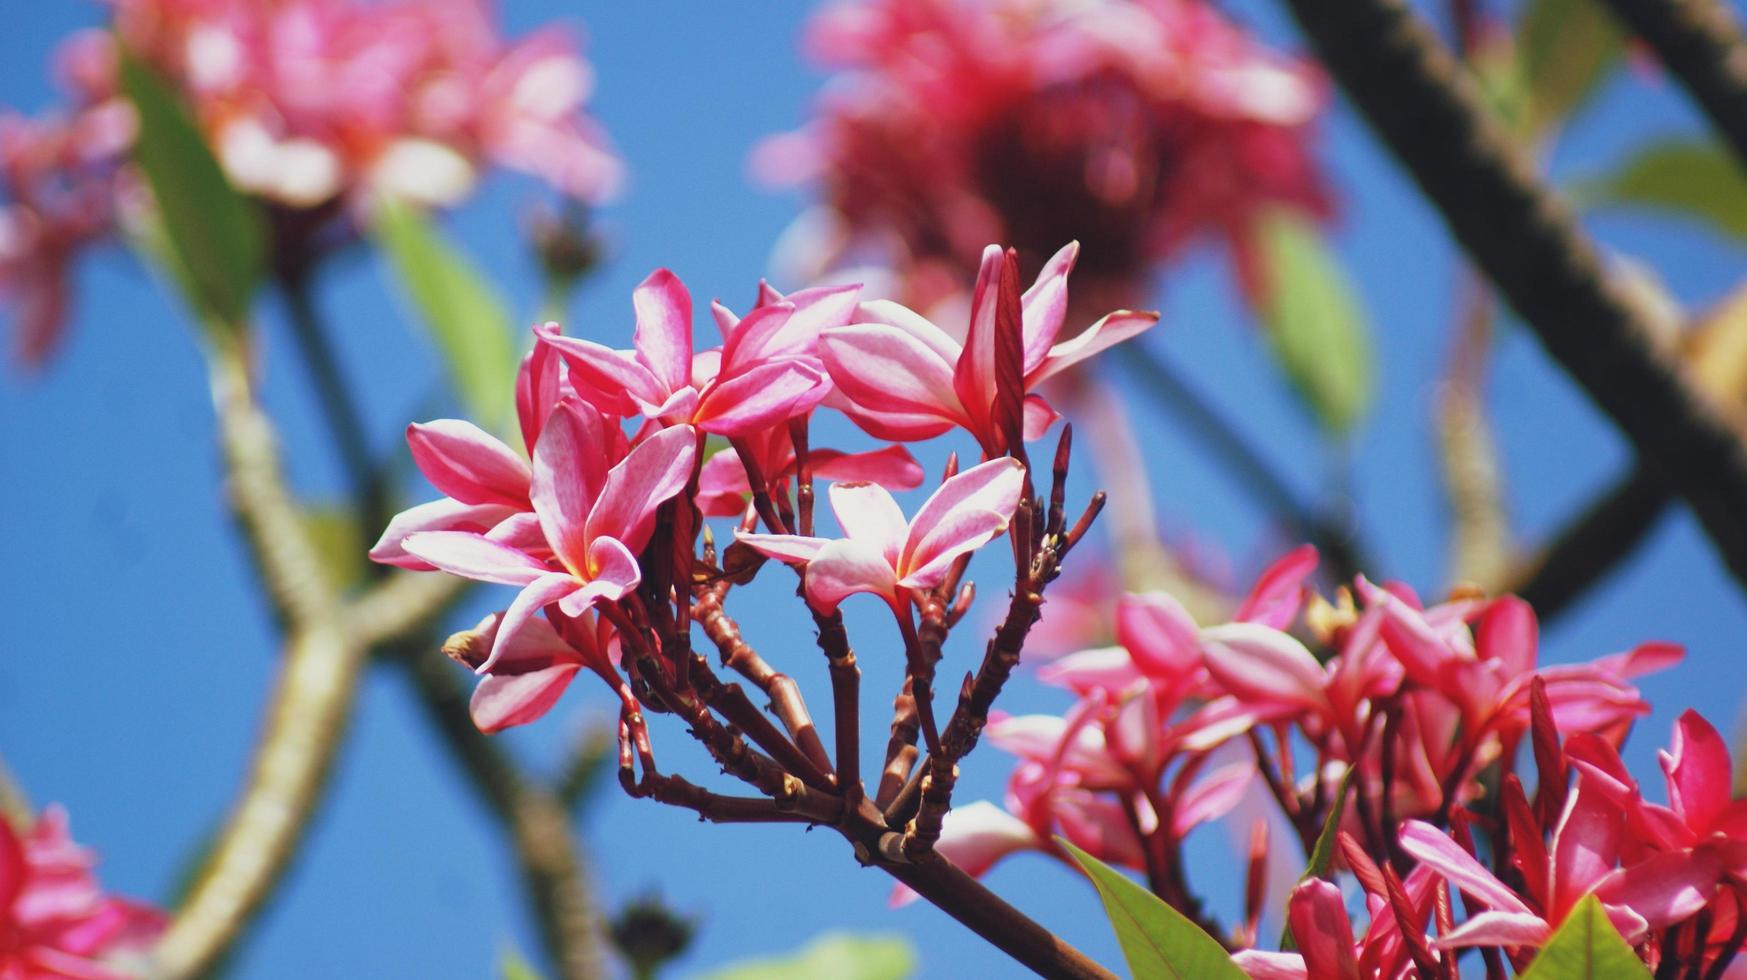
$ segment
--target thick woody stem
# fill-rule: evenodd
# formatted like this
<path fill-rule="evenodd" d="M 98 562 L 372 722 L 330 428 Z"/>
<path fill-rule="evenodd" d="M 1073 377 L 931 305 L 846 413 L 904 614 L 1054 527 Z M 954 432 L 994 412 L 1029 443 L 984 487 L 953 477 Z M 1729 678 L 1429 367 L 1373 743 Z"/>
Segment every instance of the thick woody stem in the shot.
<path fill-rule="evenodd" d="M 775 763 L 815 788 L 829 791 L 835 788 L 832 780 L 789 740 L 750 700 L 738 684 L 721 682 L 709 669 L 707 661 L 700 655 L 692 654 L 690 675 L 692 686 L 707 706 L 744 732 L 758 746 L 768 752 Z"/>
<path fill-rule="evenodd" d="M 1737 17 L 1728 4 L 1717 0 L 1606 0 L 1614 13 L 1657 52 L 1664 65 L 1686 86 L 1733 149 L 1739 161 L 1747 167 L 1747 44 Z"/>
<path fill-rule="evenodd" d="M 1452 232 L 1533 330 L 1548 350 L 1692 508 L 1738 581 L 1747 581 L 1747 462 L 1741 431 L 1688 382 L 1671 351 L 1657 345 L 1653 320 L 1622 284 L 1607 277 L 1598 249 L 1582 232 L 1569 208 L 1547 191 L 1505 127 L 1489 115 L 1477 86 L 1431 31 L 1402 0 L 1286 0 L 1296 18 L 1338 80 L 1444 216 Z"/>
<path fill-rule="evenodd" d="M 881 779 L 876 792 L 875 805 L 883 809 L 889 806 L 907 780 L 918 753 L 916 744 L 920 728 L 910 682 L 908 677 L 894 701 L 894 711 Z"/>
<path fill-rule="evenodd" d="M 233 504 L 275 607 L 291 630 L 248 782 L 230 814 L 211 858 L 155 951 L 153 975 L 174 978 L 201 976 L 216 963 L 258 912 L 292 858 L 318 802 L 349 715 L 366 649 L 346 627 L 343 608 L 297 509 L 283 485 L 272 426 L 253 400 L 244 349 L 238 343 L 219 339 L 209 352 L 211 386 Z"/>
<path fill-rule="evenodd" d="M 782 807 L 775 800 L 761 797 L 739 797 L 716 794 L 701 788 L 679 776 L 651 773 L 625 787 L 632 797 L 647 797 L 661 803 L 693 810 L 703 820 L 718 823 L 789 823 L 830 824 L 839 819 L 841 806 L 823 797 L 808 797 L 806 810 Z"/>
<path fill-rule="evenodd" d="M 908 863 L 880 862 L 880 868 L 1042 977 L 1069 980 L 1114 980 L 1114 975 L 1036 923 L 937 853 L 927 851 Z"/>

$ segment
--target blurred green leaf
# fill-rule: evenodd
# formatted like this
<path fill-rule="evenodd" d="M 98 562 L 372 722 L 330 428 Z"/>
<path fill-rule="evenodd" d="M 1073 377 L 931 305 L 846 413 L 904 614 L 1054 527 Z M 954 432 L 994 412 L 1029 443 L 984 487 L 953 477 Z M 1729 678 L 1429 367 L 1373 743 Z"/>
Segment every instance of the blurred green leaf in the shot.
<path fill-rule="evenodd" d="M 517 362 L 507 307 L 484 277 L 422 214 L 402 202 L 385 199 L 378 201 L 375 219 L 375 239 L 387 254 L 406 296 L 413 303 L 447 363 L 452 380 L 470 415 L 488 428 L 509 415 Z"/>
<path fill-rule="evenodd" d="M 190 117 L 171 90 L 149 69 L 124 50 L 120 66 L 123 85 L 135 108 L 140 126 L 133 153 L 157 204 L 156 228 L 149 229 L 143 239 L 167 266 L 198 312 L 232 328 L 242 325 L 263 270 L 266 244 L 264 223 L 256 206 L 233 189 Z"/>
<path fill-rule="evenodd" d="M 1612 925 L 1597 898 L 1590 894 L 1582 899 L 1520 977 L 1524 980 L 1649 980 L 1651 973 Z"/>
<path fill-rule="evenodd" d="M 360 558 L 369 548 L 356 513 L 348 507 L 336 504 L 323 504 L 304 507 L 303 517 L 311 539 L 332 583 L 338 588 L 348 589 L 360 583 L 365 568 Z"/>
<path fill-rule="evenodd" d="M 1273 351 L 1290 381 L 1321 424 L 1331 433 L 1343 436 L 1366 413 L 1372 393 L 1372 352 L 1365 317 L 1349 278 L 1307 215 L 1284 209 L 1272 212 L 1259 223 L 1258 236 L 1264 283 L 1261 310 Z"/>
<path fill-rule="evenodd" d="M 1306 869 L 1298 880 L 1303 882 L 1311 878 L 1328 878 L 1338 832 L 1344 813 L 1347 799 L 1351 791 L 1357 769 L 1350 765 L 1340 781 L 1329 813 L 1309 855 Z M 1282 950 L 1290 951 L 1297 949 L 1296 939 L 1289 923 L 1284 930 L 1281 942 Z"/>
<path fill-rule="evenodd" d="M 835 980 L 902 980 L 916 970 L 916 955 L 908 941 L 900 936 L 860 935 L 829 933 L 819 937 L 796 953 L 785 956 L 745 961 L 706 975 L 701 980 Z"/>
<path fill-rule="evenodd" d="M 1580 204 L 1646 207 L 1671 212 L 1704 222 L 1726 235 L 1747 242 L 1747 175 L 1722 147 L 1709 141 L 1676 139 L 1656 142 L 1639 148 L 1634 155 L 1610 174 L 1580 183 L 1573 191 Z"/>
<path fill-rule="evenodd" d="M 1231 960 L 1224 948 L 1187 917 L 1119 872 L 1059 837 L 1057 841 L 1078 863 L 1096 886 L 1133 976 L 1147 978 L 1193 980 L 1246 980 L 1245 975 Z"/>
<path fill-rule="evenodd" d="M 501 980 L 544 980 L 541 974 L 515 949 L 506 947 L 500 953 L 498 960 L 498 975 Z"/>
<path fill-rule="evenodd" d="M 1624 36 L 1598 0 L 1527 0 L 1522 9 L 1517 32 L 1519 65 L 1528 105 L 1525 126 L 1531 136 L 1539 135 L 1577 111 L 1619 62 L 1624 50 Z"/>

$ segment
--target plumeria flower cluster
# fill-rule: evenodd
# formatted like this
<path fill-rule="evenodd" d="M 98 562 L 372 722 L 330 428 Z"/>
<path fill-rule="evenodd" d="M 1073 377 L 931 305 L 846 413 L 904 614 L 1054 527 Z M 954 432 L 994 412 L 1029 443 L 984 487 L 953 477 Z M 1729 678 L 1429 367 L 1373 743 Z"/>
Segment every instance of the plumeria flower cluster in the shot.
<path fill-rule="evenodd" d="M 1330 199 L 1305 144 L 1327 100 L 1324 83 L 1307 63 L 1272 52 L 1200 0 L 849 0 L 825 8 L 813 20 L 804 45 L 813 59 L 837 71 L 805 130 L 770 139 L 757 151 L 753 168 L 774 184 L 814 183 L 824 203 L 797 226 L 795 253 L 854 261 L 869 254 L 899 271 L 911 302 L 925 307 L 959 290 L 960 274 L 989 239 L 1014 242 L 1025 268 L 1039 268 L 1059 241 L 1077 237 L 1085 244 L 1083 294 L 1120 305 L 1145 287 L 1149 267 L 1203 237 L 1230 247 L 1241 282 L 1253 295 L 1259 280 L 1253 236 L 1256 217 L 1269 207 L 1288 206 L 1322 217 L 1331 213 Z"/>
<path fill-rule="evenodd" d="M 137 126 L 119 76 L 123 49 L 169 81 L 188 106 L 232 185 L 266 205 L 271 221 L 273 261 L 282 272 L 304 266 L 353 232 L 352 218 L 379 193 L 431 207 L 454 205 L 467 196 L 487 167 L 499 166 L 533 175 L 570 199 L 596 203 L 614 192 L 622 170 L 599 126 L 582 110 L 592 87 L 591 70 L 564 32 L 550 28 L 513 42 L 499 35 L 487 0 L 294 0 L 266 5 L 252 0 L 115 0 L 111 29 L 78 33 L 65 43 L 57 57 L 67 106 L 38 120 L 0 110 L 0 289 L 11 295 L 20 321 L 17 347 L 27 360 L 37 360 L 51 347 L 65 314 L 67 268 L 80 249 L 109 236 L 144 204 L 142 189 L 124 164 Z"/>
<path fill-rule="evenodd" d="M 1428 608 L 1408 587 L 1358 579 L 1330 602 L 1307 587 L 1318 557 L 1307 545 L 1272 565 L 1226 623 L 1202 627 L 1167 593 L 1125 594 L 1116 604 L 1116 644 L 1061 656 L 1039 670 L 1041 680 L 1067 688 L 1078 700 L 1062 715 L 994 718 L 988 737 L 1018 758 L 1003 806 L 980 802 L 949 813 L 938 848 L 974 874 L 1024 849 L 1065 857 L 1058 836 L 1106 862 L 1142 873 L 1154 892 L 1239 949 L 1238 963 L 1257 977 L 1454 977 L 1456 952 L 1478 946 L 1493 977 L 1526 964 L 1585 896 L 1595 895 L 1615 926 L 1649 963 L 1726 964 L 1747 938 L 1740 902 L 1747 888 L 1747 803 L 1730 801 L 1727 747 L 1708 722 L 1688 712 L 1663 758 L 1668 803 L 1651 803 L 1620 760 L 1619 749 L 1634 720 L 1650 710 L 1632 681 L 1680 660 L 1680 648 L 1652 642 L 1584 664 L 1540 666 L 1535 615 L 1521 599 L 1460 594 Z M 1325 878 L 1309 878 L 1292 893 L 1287 912 L 1302 949 L 1288 954 L 1253 950 L 1266 883 L 1267 823 L 1253 834 L 1244 919 L 1222 931 L 1189 888 L 1180 844 L 1194 826 L 1232 811 L 1249 792 L 1270 797 L 1308 855 L 1327 832 L 1340 849 Z M 1365 895 L 1370 924 L 1358 940 L 1334 875 L 1349 871 Z M 1538 775 L 1532 796 L 1518 766 L 1532 756 Z M 1451 894 L 1461 894 L 1466 919 L 1451 913 Z"/>
<path fill-rule="evenodd" d="M 1055 343 L 1067 316 L 1066 283 L 1078 252 L 1069 244 L 1023 292 L 1013 252 L 988 248 L 964 342 L 900 304 L 861 298 L 859 287 L 818 287 L 784 295 L 766 285 L 743 317 L 718 302 L 709 307 L 722 343 L 704 350 L 694 341 L 692 297 L 675 274 L 657 270 L 635 290 L 632 348 L 621 349 L 567 334 L 554 322 L 538 327 L 516 385 L 520 453 L 468 421 L 440 420 L 408 427 L 414 462 L 444 497 L 397 515 L 370 554 L 377 562 L 517 587 L 515 599 L 449 648 L 485 676 L 474 697 L 475 719 L 485 731 L 530 721 L 547 711 L 582 666 L 608 680 L 627 707 L 636 704 L 637 674 L 620 675 L 627 632 L 645 634 L 655 606 L 680 605 L 676 631 L 691 614 L 685 593 L 729 580 L 710 545 L 692 562 L 693 540 L 706 516 L 740 516 L 736 545 L 721 561 L 772 558 L 796 566 L 813 613 L 830 617 L 850 594 L 877 594 L 896 612 L 912 659 L 920 656 L 913 609 L 948 584 L 955 588 L 969 554 L 1007 531 L 1029 489 L 1024 440 L 1041 436 L 1057 416 L 1032 388 L 1042 378 L 1143 330 L 1157 320 L 1153 314 L 1114 312 L 1067 342 Z M 947 476 L 911 518 L 889 493 L 918 487 L 923 472 L 903 445 L 957 427 L 973 436 L 985 461 Z M 870 452 L 812 448 L 808 420 L 821 407 L 837 408 L 873 435 L 899 441 Z M 816 476 L 837 477 L 827 493 L 843 537 L 833 539 L 813 534 L 810 484 Z"/>
<path fill-rule="evenodd" d="M 0 977 L 21 979 L 63 977 L 85 980 L 119 980 L 137 975 L 146 955 L 166 926 L 166 919 L 154 909 L 103 892 L 92 872 L 94 856 L 71 840 L 65 810 L 50 806 L 24 831 L 0 817 Z"/>

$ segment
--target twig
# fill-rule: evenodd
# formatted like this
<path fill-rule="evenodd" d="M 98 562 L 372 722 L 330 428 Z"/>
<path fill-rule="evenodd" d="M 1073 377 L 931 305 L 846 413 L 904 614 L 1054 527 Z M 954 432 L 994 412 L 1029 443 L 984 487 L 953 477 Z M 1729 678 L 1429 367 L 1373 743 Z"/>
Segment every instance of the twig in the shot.
<path fill-rule="evenodd" d="M 1607 0 L 1616 15 L 1655 50 L 1663 64 L 1683 82 L 1731 146 L 1742 165 L 1747 167 L 1747 40 L 1743 39 L 1741 27 L 1729 4 L 1715 0 Z"/>
<path fill-rule="evenodd" d="M 473 582 L 454 576 L 394 570 L 353 599 L 347 611 L 351 632 L 361 642 L 371 647 L 417 632 L 438 620 L 471 590 Z"/>
<path fill-rule="evenodd" d="M 347 721 L 365 650 L 345 629 L 341 604 L 282 480 L 272 428 L 253 400 L 241 344 L 218 340 L 208 352 L 212 390 L 234 506 L 276 607 L 291 629 L 264 732 L 256 750 L 248 782 L 228 820 L 209 861 L 155 952 L 154 976 L 181 978 L 204 974 L 246 928 L 290 862 L 318 801 Z"/>
<path fill-rule="evenodd" d="M 1747 581 L 1747 464 L 1740 430 L 1687 383 L 1671 353 L 1657 346 L 1652 322 L 1623 285 L 1607 278 L 1596 248 L 1581 231 L 1568 208 L 1542 186 L 1507 130 L 1488 114 L 1476 85 L 1430 30 L 1401 0 L 1286 0 L 1331 71 L 1444 215 L 1453 233 L 1534 331 L 1548 350 L 1625 433 L 1638 451 L 1689 503 L 1738 581 Z"/>
<path fill-rule="evenodd" d="M 571 840 L 571 828 L 564 805 L 554 794 L 520 776 L 515 762 L 492 740 L 478 731 L 470 718 L 465 691 L 456 682 L 451 664 L 440 656 L 409 656 L 399 660 L 419 695 L 417 701 L 470 780 L 476 792 L 511 833 L 525 888 L 547 948 L 552 951 L 561 975 L 572 980 L 605 976 L 600 940 L 604 932 L 603 920 L 586 881 L 581 856 Z"/>

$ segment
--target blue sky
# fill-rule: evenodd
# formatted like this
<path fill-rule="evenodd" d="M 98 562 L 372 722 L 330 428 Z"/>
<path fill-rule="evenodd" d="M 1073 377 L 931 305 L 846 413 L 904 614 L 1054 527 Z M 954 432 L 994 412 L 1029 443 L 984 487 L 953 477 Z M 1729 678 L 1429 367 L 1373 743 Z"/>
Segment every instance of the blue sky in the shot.
<path fill-rule="evenodd" d="M 132 258 L 111 249 L 81 266 L 78 314 L 62 352 L 40 375 L 0 369 L 0 612 L 0 750 L 36 801 L 67 804 L 77 837 L 102 852 L 105 882 L 136 897 L 162 898 L 237 790 L 274 666 L 275 634 L 225 510 L 202 370 L 178 306 Z M 744 154 L 761 135 L 797 125 L 820 79 L 793 52 L 805 4 L 693 4 L 654 15 L 647 5 L 504 0 L 505 19 L 516 34 L 553 18 L 582 19 L 598 77 L 597 111 L 629 164 L 629 191 L 602 213 L 611 258 L 566 312 L 567 330 L 619 344 L 630 337 L 629 290 L 654 267 L 671 266 L 698 295 L 744 304 L 802 199 L 751 188 Z M 536 948 L 500 834 L 424 727 L 397 672 L 369 673 L 329 798 L 299 862 L 237 963 L 239 976 L 482 976 L 503 947 Z M 699 939 L 680 972 L 795 946 L 829 928 L 903 933 L 917 945 L 925 977 L 1013 975 L 1012 963 L 926 905 L 888 910 L 886 878 L 856 866 L 836 835 L 774 828 L 706 827 L 682 812 L 627 799 L 608 785 L 580 825 L 599 891 L 612 905 L 651 890 L 701 920 Z M 1345 203 L 1334 241 L 1357 276 L 1379 349 L 1379 406 L 1352 446 L 1357 509 L 1383 574 L 1435 591 L 1443 586 L 1447 521 L 1431 446 L 1430 389 L 1441 365 L 1458 267 L 1440 223 L 1344 104 L 1325 125 L 1319 150 Z M 1626 757 L 1646 777 L 1677 713 L 1692 705 L 1729 731 L 1737 720 L 1747 608 L 1688 514 L 1665 519 L 1640 554 L 1545 636 L 1544 660 L 1583 660 L 1656 637 L 1688 645 L 1687 663 L 1642 685 L 1658 710 L 1636 732 Z M 1332 492 L 1330 460 L 1274 371 L 1217 255 L 1201 251 L 1164 275 L 1157 297 L 1165 322 L 1146 340 L 1188 372 L 1309 498 Z M 1530 542 L 1630 465 L 1626 447 L 1520 327 L 1505 329 L 1490 386 L 1517 531 Z M 405 422 L 430 416 L 440 368 L 373 258 L 335 267 L 319 293 L 381 452 L 398 452 Z M 1245 576 L 1282 545 L 1259 512 L 1168 418 L 1141 411 L 1149 464 L 1167 523 L 1219 547 Z M 1596 172 L 1648 136 L 1700 132 L 1702 124 L 1670 82 L 1627 71 L 1570 130 L 1552 164 L 1561 179 Z M 1744 268 L 1741 248 L 1670 218 L 1602 214 L 1589 222 L 1602 241 L 1649 264 L 1690 308 L 1718 299 Z M 264 400 L 279 422 L 297 489 L 317 500 L 344 489 L 276 306 L 262 305 Z M 539 190 L 509 178 L 493 182 L 447 226 L 530 317 L 539 291 L 518 230 Z M 990 876 L 996 890 L 1107 964 L 1119 956 L 1091 891 L 1060 865 L 1021 856 Z M 96 3 L 19 4 L 0 36 L 0 104 L 36 109 L 50 98 L 44 70 L 51 46 L 70 29 L 100 21 Z M 752 641 L 810 691 L 824 691 L 824 669 L 784 588 L 755 589 L 742 615 Z M 550 717 L 510 739 L 534 765 L 551 764 L 585 720 L 611 710 L 591 686 L 581 683 Z M 888 624 L 859 608 L 868 740 L 883 740 L 883 703 L 899 676 Z M 1191 879 L 1220 898 L 1236 887 L 1222 830 L 1206 830 L 1193 842 Z M 959 799 L 998 798 L 1009 760 L 985 747 L 967 764 Z M 664 765 L 702 779 L 714 772 L 679 729 L 655 726 Z M 1277 6 L 1251 0 L 1233 5 L 1268 38 L 1299 46 Z M 1016 711 L 1060 708 L 1060 696 L 1022 678 L 1005 706 Z M 970 663 L 979 644 L 967 634 L 948 649 L 948 667 Z M 470 614 L 503 604 L 506 595 L 485 595 Z"/>

